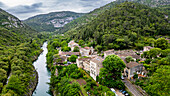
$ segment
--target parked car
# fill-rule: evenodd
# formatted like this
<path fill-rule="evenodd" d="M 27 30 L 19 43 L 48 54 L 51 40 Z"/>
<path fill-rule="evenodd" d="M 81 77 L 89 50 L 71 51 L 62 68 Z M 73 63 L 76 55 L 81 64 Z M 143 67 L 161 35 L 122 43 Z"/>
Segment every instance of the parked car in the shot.
<path fill-rule="evenodd" d="M 72 64 L 70 63 L 72 62 L 67 62 L 68 65 Z"/>
<path fill-rule="evenodd" d="M 128 92 L 127 94 L 126 92 L 125 96 L 129 96 Z"/>
<path fill-rule="evenodd" d="M 123 90 L 119 90 L 119 92 L 123 92 L 125 90 L 121 89 Z"/>
<path fill-rule="evenodd" d="M 124 91 L 121 93 L 125 95 L 125 94 L 128 92 Z"/>
<path fill-rule="evenodd" d="M 121 79 L 124 80 L 124 78 L 125 77 L 121 76 Z"/>

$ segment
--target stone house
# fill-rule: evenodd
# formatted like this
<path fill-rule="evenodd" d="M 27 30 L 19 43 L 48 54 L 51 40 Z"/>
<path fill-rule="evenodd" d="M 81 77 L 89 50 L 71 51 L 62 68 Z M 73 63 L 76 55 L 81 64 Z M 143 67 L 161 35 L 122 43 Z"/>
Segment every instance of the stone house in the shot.
<path fill-rule="evenodd" d="M 73 39 L 72 42 L 71 40 L 68 44 L 68 47 L 72 48 L 71 49 L 72 52 L 77 45 L 80 49 L 80 47 L 79 44 L 75 43 Z"/>
<path fill-rule="evenodd" d="M 80 58 L 76 59 L 77 66 L 80 68 L 84 69 L 86 71 L 90 71 L 90 60 L 93 58 L 89 57 L 87 58 Z"/>
<path fill-rule="evenodd" d="M 115 51 L 114 54 L 118 56 L 124 61 L 125 61 L 125 59 L 127 56 L 131 56 L 136 62 L 137 59 L 141 59 L 139 54 L 138 56 L 135 51 L 131 50 L 122 50 L 120 51 Z"/>
<path fill-rule="evenodd" d="M 94 51 L 93 47 L 83 47 L 85 48 L 80 48 L 80 52 L 81 56 L 89 56 L 87 57 L 91 56 L 93 56 L 91 55 L 95 52 Z"/>
<path fill-rule="evenodd" d="M 59 56 L 59 58 L 54 58 L 54 66 L 56 64 L 60 64 L 60 65 L 67 61 L 67 57 L 65 56 Z M 57 61 L 57 62 L 56 63 L 56 61 Z"/>
<path fill-rule="evenodd" d="M 69 57 L 72 55 L 80 56 L 80 53 L 78 52 L 62 52 L 60 49 L 59 54 L 60 56 L 64 56 Z"/>
<path fill-rule="evenodd" d="M 114 53 L 114 49 L 110 50 L 104 51 L 104 58 L 105 58 L 109 55 L 113 55 Z"/>
<path fill-rule="evenodd" d="M 126 64 L 126 68 L 124 70 L 123 75 L 127 76 L 128 78 L 129 79 L 134 76 L 134 73 L 141 74 L 143 74 L 143 64 L 140 64 L 136 62 L 131 62 Z"/>
<path fill-rule="evenodd" d="M 103 63 L 102 65 L 103 59 L 103 58 L 99 56 L 94 57 L 96 58 L 91 59 L 90 64 L 90 75 L 96 82 L 96 78 L 99 74 L 100 70 L 100 68 L 103 68 Z"/>
<path fill-rule="evenodd" d="M 150 49 L 155 48 L 150 46 L 145 46 L 143 49 L 143 51 L 150 51 Z"/>

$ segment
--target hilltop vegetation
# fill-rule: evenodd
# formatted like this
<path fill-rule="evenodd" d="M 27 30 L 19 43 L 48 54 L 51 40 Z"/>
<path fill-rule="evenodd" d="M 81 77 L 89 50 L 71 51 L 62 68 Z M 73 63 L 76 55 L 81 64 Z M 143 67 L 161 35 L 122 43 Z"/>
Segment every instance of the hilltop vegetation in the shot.
<path fill-rule="evenodd" d="M 70 22 L 75 19 L 84 15 L 83 13 L 77 13 L 68 11 L 64 11 L 62 12 L 53 12 L 51 13 L 38 15 L 33 17 L 29 18 L 26 20 L 24 22 L 36 30 L 40 32 L 42 31 L 46 31 L 53 32 L 57 29 L 61 28 L 62 27 L 66 24 Z"/>
<path fill-rule="evenodd" d="M 69 30 L 67 34 L 73 34 L 68 36 L 73 39 L 78 40 L 83 40 L 88 44 L 95 46 L 99 45 L 104 46 L 103 49 L 111 48 L 118 49 L 137 48 L 143 45 L 147 42 L 145 42 L 146 38 L 154 38 L 159 35 L 170 35 L 170 25 L 168 22 L 168 18 L 165 18 L 164 14 L 158 11 L 157 10 L 144 5 L 138 4 L 136 3 L 126 2 L 121 4 L 116 6 L 116 7 L 106 11 L 97 16 L 95 19 L 85 25 L 83 25 L 73 30 Z"/>
<path fill-rule="evenodd" d="M 56 32 L 63 33 L 64 33 L 70 30 L 73 30 L 78 27 L 82 25 L 85 25 L 86 24 L 95 18 L 101 13 L 102 13 L 107 10 L 112 8 L 117 4 L 114 2 L 112 2 L 102 7 L 96 9 L 88 13 L 83 16 L 78 18 L 67 24 L 62 28 L 58 29 L 60 30 Z"/>
<path fill-rule="evenodd" d="M 118 0 L 114 1 L 102 7 L 96 9 L 90 12 L 79 18 L 74 20 L 71 22 L 67 24 L 62 28 L 58 29 L 60 30 L 56 32 L 63 33 L 64 33 L 70 30 L 74 30 L 80 26 L 87 24 L 87 23 L 92 21 L 93 20 L 101 13 L 106 12 L 104 11 L 109 10 L 115 7 L 116 7 L 116 5 L 120 4 L 126 1 L 129 1 L 138 3 L 146 5 L 152 7 L 161 11 L 169 14 L 169 6 L 170 2 L 167 0 Z M 159 10 L 158 8 L 159 6 Z"/>
<path fill-rule="evenodd" d="M 126 1 L 129 1 L 138 3 L 150 6 L 151 7 L 158 7 L 164 5 L 169 5 L 170 3 L 170 1 L 168 0 L 116 0 L 116 2 L 122 3 Z"/>
<path fill-rule="evenodd" d="M 0 32 L 1 30 L 0 34 L 0 38 L 1 38 L 0 42 L 0 46 L 4 46 L 17 45 L 15 44 L 20 43 L 23 42 L 21 43 L 31 40 L 33 38 L 38 37 L 36 36 L 41 36 L 41 34 L 36 31 L 32 29 L 28 26 L 26 25 L 17 18 L 14 16 L 8 13 L 1 9 L 0 10 Z"/>

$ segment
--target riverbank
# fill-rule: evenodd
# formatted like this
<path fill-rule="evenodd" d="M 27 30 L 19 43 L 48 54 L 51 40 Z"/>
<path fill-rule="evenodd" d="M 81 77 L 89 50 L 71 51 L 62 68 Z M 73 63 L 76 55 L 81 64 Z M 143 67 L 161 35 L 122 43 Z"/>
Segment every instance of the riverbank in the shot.
<path fill-rule="evenodd" d="M 31 81 L 30 82 L 29 88 L 26 89 L 30 90 L 26 96 L 32 96 L 33 93 L 35 91 L 36 87 L 38 85 L 38 72 L 35 70 L 35 74 L 32 75 L 35 76 L 35 79 Z M 31 90 L 30 89 L 31 89 Z"/>
<path fill-rule="evenodd" d="M 28 92 L 26 96 L 32 96 L 32 95 L 36 88 L 38 84 L 38 73 L 35 68 L 34 66 L 34 68 L 35 70 L 33 76 L 31 77 L 34 77 L 34 80 L 30 81 L 30 83 L 28 84 L 30 84 L 28 88 L 27 89 L 31 91 Z M 34 63 L 38 58 L 43 51 L 44 50 L 40 50 L 39 55 L 34 56 L 34 58 L 32 62 Z M 31 89 L 32 90 L 30 90 L 30 89 Z"/>
<path fill-rule="evenodd" d="M 31 81 L 30 82 L 28 88 L 27 87 L 28 93 L 24 96 L 32 96 L 32 95 L 36 88 L 38 84 L 38 73 L 35 68 L 34 66 L 35 71 L 34 69 L 34 74 L 31 76 L 35 78 Z M 36 62 L 36 61 L 40 55 L 40 53 L 41 55 L 44 50 L 41 49 L 38 54 L 39 55 L 34 56 L 32 62 L 32 63 Z M 42 46 L 41 45 L 41 47 L 42 47 Z"/>

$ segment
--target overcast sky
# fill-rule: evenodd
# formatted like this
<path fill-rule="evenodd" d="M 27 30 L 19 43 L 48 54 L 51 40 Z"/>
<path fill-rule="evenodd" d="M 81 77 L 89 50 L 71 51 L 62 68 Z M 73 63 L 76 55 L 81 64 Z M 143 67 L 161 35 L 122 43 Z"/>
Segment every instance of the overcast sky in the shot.
<path fill-rule="evenodd" d="M 0 8 L 1 8 L 14 15 L 20 19 L 23 20 L 35 15 L 48 13 L 51 12 L 66 11 L 70 11 L 82 13 L 86 13 L 91 11 L 104 5 L 113 1 L 115 0 L 0 0 Z"/>

